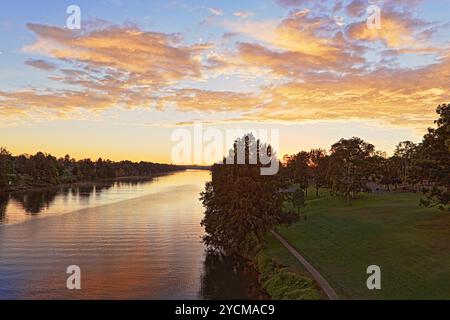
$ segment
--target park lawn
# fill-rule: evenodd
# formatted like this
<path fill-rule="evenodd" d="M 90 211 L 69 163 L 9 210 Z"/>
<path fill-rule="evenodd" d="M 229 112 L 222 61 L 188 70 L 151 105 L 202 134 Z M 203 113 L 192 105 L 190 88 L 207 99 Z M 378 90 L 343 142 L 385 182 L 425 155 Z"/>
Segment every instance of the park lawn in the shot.
<path fill-rule="evenodd" d="M 360 195 L 350 206 L 346 206 L 343 199 L 329 196 L 327 190 L 322 190 L 318 198 L 311 191 L 306 207 L 301 210 L 308 217 L 289 227 L 280 227 L 276 229 L 309 260 L 322 274 L 334 288 L 342 299 L 450 299 L 450 214 L 436 209 L 423 208 L 418 205 L 420 196 L 412 193 L 370 194 Z M 265 252 L 280 262 L 297 270 L 301 269 L 298 262 L 277 244 L 273 237 L 269 235 Z M 382 290 L 368 291 L 366 284 L 367 277 L 366 270 L 369 265 L 379 265 L 382 272 L 381 278 Z"/>

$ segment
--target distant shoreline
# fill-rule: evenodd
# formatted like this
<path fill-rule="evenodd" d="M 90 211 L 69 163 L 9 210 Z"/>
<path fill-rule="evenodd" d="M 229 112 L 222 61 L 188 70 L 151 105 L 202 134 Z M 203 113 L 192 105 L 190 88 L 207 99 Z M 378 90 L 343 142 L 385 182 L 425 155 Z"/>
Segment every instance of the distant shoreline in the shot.
<path fill-rule="evenodd" d="M 72 182 L 73 183 L 68 183 L 50 184 L 46 186 L 32 186 L 28 188 L 23 188 L 19 189 L 11 190 L 0 191 L 0 195 L 17 194 L 15 193 L 28 192 L 39 191 L 58 188 L 65 187 L 77 187 L 86 186 L 94 184 L 122 181 L 145 180 L 149 181 L 156 177 L 163 176 L 179 172 L 185 172 L 188 168 L 180 168 L 179 170 L 171 171 L 159 172 L 151 175 L 145 176 L 126 176 L 114 178 L 107 178 L 91 180 Z"/>

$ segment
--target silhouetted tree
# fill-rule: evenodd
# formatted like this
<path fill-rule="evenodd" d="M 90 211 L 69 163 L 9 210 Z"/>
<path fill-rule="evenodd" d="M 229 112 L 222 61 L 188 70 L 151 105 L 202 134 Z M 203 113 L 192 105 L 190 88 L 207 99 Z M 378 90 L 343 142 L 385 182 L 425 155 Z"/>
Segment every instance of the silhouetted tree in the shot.
<path fill-rule="evenodd" d="M 401 160 L 400 163 L 400 177 L 402 184 L 413 183 L 415 182 L 412 176 L 411 170 L 412 170 L 414 154 L 416 150 L 417 145 L 410 141 L 403 141 L 398 144 L 395 149 L 394 156 Z"/>
<path fill-rule="evenodd" d="M 332 145 L 331 149 L 330 164 L 330 176 L 332 183 L 332 190 L 337 194 L 343 195 L 346 199 L 347 204 L 350 204 L 350 200 L 359 192 L 363 191 L 366 187 L 367 182 L 370 174 L 370 169 L 367 165 L 367 160 L 374 154 L 374 146 L 356 137 L 349 139 L 342 139 L 338 142 Z"/>
<path fill-rule="evenodd" d="M 0 148 L 0 191 L 3 191 L 7 189 L 9 183 L 8 174 L 11 173 L 11 165 L 12 161 L 11 155 L 5 148 L 1 147 Z"/>
<path fill-rule="evenodd" d="M 426 196 L 421 202 L 422 205 L 429 206 L 439 206 L 442 210 L 450 204 L 450 151 L 449 147 L 450 143 L 450 104 L 442 104 L 437 109 L 437 113 L 439 117 L 435 122 L 437 128 L 434 129 L 430 128 L 418 147 L 415 163 L 419 168 L 423 179 L 427 180 L 427 183 L 431 186 L 423 190 Z"/>
<path fill-rule="evenodd" d="M 202 224 L 205 228 L 206 234 L 203 239 L 208 247 L 224 251 L 228 253 L 238 253 L 244 255 L 252 255 L 262 242 L 266 233 L 280 221 L 283 196 L 280 192 L 281 182 L 277 175 L 261 175 L 262 164 L 259 158 L 259 150 L 268 150 L 268 156 L 275 158 L 276 156 L 268 145 L 262 144 L 250 134 L 236 140 L 227 159 L 234 159 L 233 163 L 217 164 L 212 167 L 212 181 L 207 183 L 205 190 L 201 195 L 201 199 L 206 210 Z M 239 160 L 245 159 L 245 163 L 241 165 Z M 244 150 L 244 154 L 239 155 L 239 150 Z"/>
<path fill-rule="evenodd" d="M 310 170 L 309 166 L 310 160 L 310 153 L 303 151 L 291 156 L 284 156 L 284 177 L 293 184 L 298 185 L 304 192 L 307 196 L 307 189 L 309 185 L 309 180 Z"/>
<path fill-rule="evenodd" d="M 77 161 L 68 155 L 63 158 L 58 159 L 51 155 L 40 152 L 30 156 L 28 155 L 12 156 L 5 148 L 0 148 L 0 192 L 18 190 L 22 190 L 31 187 L 43 187 L 66 183 L 70 183 L 80 181 L 91 181 L 99 179 L 114 179 L 118 177 L 122 177 L 151 176 L 157 173 L 184 170 L 184 167 L 179 166 L 144 162 L 135 163 L 130 161 L 114 162 L 99 158 L 95 163 L 88 159 Z"/>
<path fill-rule="evenodd" d="M 329 158 L 327 155 L 326 150 L 320 149 L 312 149 L 309 154 L 309 168 L 311 173 L 310 175 L 312 178 L 316 191 L 316 197 L 320 196 L 319 195 L 319 189 L 327 184 L 327 172 L 329 164 Z"/>

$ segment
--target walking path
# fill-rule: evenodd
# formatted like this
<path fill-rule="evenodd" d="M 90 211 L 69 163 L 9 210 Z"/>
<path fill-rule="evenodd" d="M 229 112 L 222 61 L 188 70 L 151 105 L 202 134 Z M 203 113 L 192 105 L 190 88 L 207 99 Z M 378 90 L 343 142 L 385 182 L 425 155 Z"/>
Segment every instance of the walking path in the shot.
<path fill-rule="evenodd" d="M 330 285 L 326 279 L 305 259 L 302 255 L 281 236 L 275 231 L 270 231 L 289 251 L 307 270 L 311 275 L 330 300 L 339 300 L 338 296 L 334 290 Z"/>

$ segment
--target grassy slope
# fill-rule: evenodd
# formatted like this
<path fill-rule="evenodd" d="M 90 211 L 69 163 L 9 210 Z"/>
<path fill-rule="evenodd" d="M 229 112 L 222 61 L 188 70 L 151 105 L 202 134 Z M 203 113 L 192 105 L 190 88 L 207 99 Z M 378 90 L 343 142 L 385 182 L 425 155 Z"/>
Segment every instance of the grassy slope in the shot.
<path fill-rule="evenodd" d="M 450 215 L 433 209 L 422 208 L 418 206 L 419 196 L 414 194 L 398 194 L 364 195 L 355 200 L 349 208 L 341 199 L 328 196 L 326 191 L 322 191 L 319 197 L 311 196 L 306 207 L 302 210 L 307 214 L 308 218 L 288 228 L 279 228 L 280 233 L 285 237 L 316 267 L 335 289 L 342 298 L 357 299 L 450 299 Z M 282 263 L 300 271 L 302 267 L 273 238 L 269 237 L 266 253 Z M 382 290 L 369 291 L 366 286 L 367 275 L 366 268 L 373 264 L 379 265 L 382 270 Z"/>

